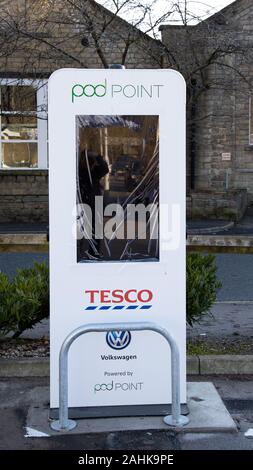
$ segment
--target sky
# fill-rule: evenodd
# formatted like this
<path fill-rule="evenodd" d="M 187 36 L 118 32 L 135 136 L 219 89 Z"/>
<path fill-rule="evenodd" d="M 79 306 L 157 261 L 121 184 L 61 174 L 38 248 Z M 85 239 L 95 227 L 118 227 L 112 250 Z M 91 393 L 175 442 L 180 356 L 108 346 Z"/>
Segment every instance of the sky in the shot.
<path fill-rule="evenodd" d="M 187 0 L 187 7 L 189 14 L 189 18 L 195 16 L 201 18 L 209 16 L 220 10 L 233 2 L 235 0 Z M 157 10 L 164 11 L 168 8 L 169 0 L 158 0 L 156 5 L 154 9 Z M 181 4 L 182 10 L 185 2 L 184 0 L 178 0 Z M 152 0 L 151 0 L 146 3 L 152 3 Z"/>
<path fill-rule="evenodd" d="M 205 2 L 213 8 L 217 10 L 219 10 L 223 8 L 232 3 L 233 3 L 234 0 L 233 1 L 229 0 L 207 0 L 207 2 Z"/>
<path fill-rule="evenodd" d="M 112 11 L 115 11 L 115 5 L 124 5 L 119 14 L 121 16 L 128 21 L 152 36 L 159 37 L 159 24 L 181 24 L 186 21 L 184 20 L 185 10 L 185 2 L 187 5 L 187 24 L 195 24 L 220 10 L 233 2 L 233 0 L 126 0 L 96 0 Z M 143 19 L 140 24 L 139 20 L 143 13 L 143 7 L 148 7 L 146 11 L 144 21 Z M 178 10 L 178 4 L 180 8 L 180 13 Z"/>

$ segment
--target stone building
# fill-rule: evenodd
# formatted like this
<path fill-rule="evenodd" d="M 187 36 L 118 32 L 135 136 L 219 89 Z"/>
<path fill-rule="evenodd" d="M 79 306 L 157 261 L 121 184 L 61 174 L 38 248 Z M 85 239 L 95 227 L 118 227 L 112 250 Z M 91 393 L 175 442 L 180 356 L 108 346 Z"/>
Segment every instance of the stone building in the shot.
<path fill-rule="evenodd" d="M 86 0 L 83 12 L 71 7 L 65 0 L 0 0 L 0 83 L 1 131 L 0 154 L 0 223 L 16 222 L 45 223 L 48 219 L 47 91 L 47 79 L 54 70 L 64 67 L 87 68 L 107 67 L 112 63 L 122 63 L 128 68 L 149 68 L 172 67 L 180 71 L 185 77 L 188 87 L 187 204 L 189 216 L 239 219 L 249 203 L 253 202 L 253 102 L 251 98 L 253 70 L 252 44 L 253 40 L 253 0 L 237 0 L 223 10 L 195 26 L 183 26 L 163 25 L 161 29 L 162 41 L 157 41 L 139 31 L 92 0 Z"/>
<path fill-rule="evenodd" d="M 47 79 L 53 71 L 64 67 L 87 68 L 102 68 L 114 63 L 124 64 L 128 68 L 160 68 L 162 57 L 159 43 L 141 32 L 93 1 L 87 0 L 83 13 L 72 7 L 64 0 L 17 0 L 0 0 L 1 9 L 0 16 L 0 97 L 1 116 L 0 169 L 0 223 L 48 223 L 48 177 L 47 106 Z"/>
<path fill-rule="evenodd" d="M 239 219 L 248 205 L 253 202 L 253 104 L 252 95 L 253 73 L 252 47 L 253 43 L 253 0 L 237 0 L 205 21 L 194 26 L 169 26 L 165 25 L 161 27 L 162 40 L 168 49 L 175 51 L 175 62 L 187 80 L 189 93 L 188 110 L 188 148 L 187 171 L 188 195 L 187 204 L 189 216 L 213 217 Z"/>

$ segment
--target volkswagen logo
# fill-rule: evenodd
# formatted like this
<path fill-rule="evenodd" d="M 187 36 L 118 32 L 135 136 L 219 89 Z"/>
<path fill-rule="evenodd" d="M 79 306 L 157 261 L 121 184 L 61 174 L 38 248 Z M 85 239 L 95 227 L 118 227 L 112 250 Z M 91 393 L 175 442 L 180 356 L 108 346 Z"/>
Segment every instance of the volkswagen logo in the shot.
<path fill-rule="evenodd" d="M 131 333 L 128 331 L 109 331 L 106 335 L 106 341 L 107 343 L 112 349 L 119 350 L 126 348 L 129 344 L 131 340 Z"/>

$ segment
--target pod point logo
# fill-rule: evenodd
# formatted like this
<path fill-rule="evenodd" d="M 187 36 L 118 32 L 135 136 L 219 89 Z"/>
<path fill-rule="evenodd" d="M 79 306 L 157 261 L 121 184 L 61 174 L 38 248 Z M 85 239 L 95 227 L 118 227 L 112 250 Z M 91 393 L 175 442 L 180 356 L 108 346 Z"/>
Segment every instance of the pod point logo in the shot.
<path fill-rule="evenodd" d="M 156 98 L 154 99 L 160 98 L 161 94 L 161 88 L 165 85 L 161 84 L 154 84 L 144 85 L 140 83 L 136 84 L 130 83 L 121 84 L 115 83 L 107 83 L 107 79 L 103 79 L 102 83 L 98 82 L 92 83 L 75 83 L 72 87 L 71 96 L 72 94 L 72 103 L 74 103 L 81 98 L 87 99 L 95 97 L 99 98 L 103 98 L 105 95 L 109 95 L 112 99 L 120 96 L 123 98 L 129 99 L 136 98 L 140 99 L 144 98 L 149 99 Z"/>
<path fill-rule="evenodd" d="M 72 103 L 74 103 L 76 97 L 77 98 L 83 97 L 90 98 L 94 96 L 98 97 L 102 97 L 106 95 L 107 88 L 107 84 L 106 79 L 104 83 L 96 84 L 96 85 L 89 83 L 83 85 L 81 84 L 75 84 L 72 89 Z"/>
<path fill-rule="evenodd" d="M 99 384 L 95 384 L 94 387 L 94 393 L 96 393 L 102 391 L 125 391 L 123 392 L 132 391 L 142 391 L 144 383 L 142 382 L 132 383 L 134 382 L 119 383 L 115 383 L 112 381 L 111 383 L 105 384 L 106 383 Z"/>
<path fill-rule="evenodd" d="M 125 348 L 130 344 L 131 340 L 131 333 L 128 331 L 109 331 L 106 335 L 106 341 L 108 345 L 109 346 L 113 349 L 117 350 L 121 350 Z"/>

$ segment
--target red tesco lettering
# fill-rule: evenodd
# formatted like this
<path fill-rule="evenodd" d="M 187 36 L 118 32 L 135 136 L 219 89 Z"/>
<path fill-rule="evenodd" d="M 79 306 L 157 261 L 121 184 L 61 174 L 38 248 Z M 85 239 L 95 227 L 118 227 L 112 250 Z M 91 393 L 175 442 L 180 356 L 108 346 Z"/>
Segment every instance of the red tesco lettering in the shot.
<path fill-rule="evenodd" d="M 153 298 L 153 294 L 151 290 L 147 289 L 138 290 L 134 289 L 130 289 L 126 291 L 119 289 L 112 290 L 114 291 L 108 290 L 85 290 L 85 294 L 88 296 L 89 303 L 93 304 L 96 303 L 111 303 L 115 304 L 124 302 L 131 303 L 146 303 L 150 302 Z"/>

